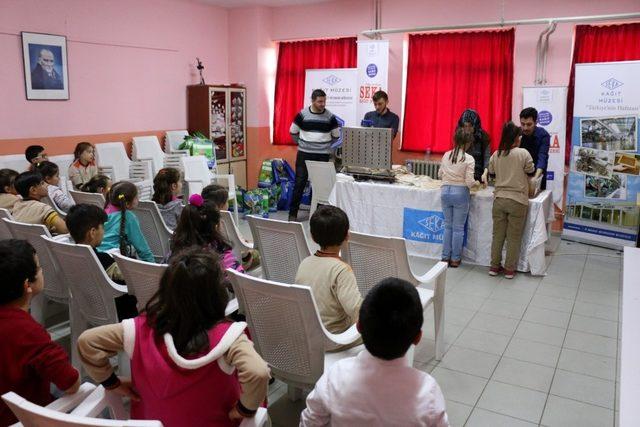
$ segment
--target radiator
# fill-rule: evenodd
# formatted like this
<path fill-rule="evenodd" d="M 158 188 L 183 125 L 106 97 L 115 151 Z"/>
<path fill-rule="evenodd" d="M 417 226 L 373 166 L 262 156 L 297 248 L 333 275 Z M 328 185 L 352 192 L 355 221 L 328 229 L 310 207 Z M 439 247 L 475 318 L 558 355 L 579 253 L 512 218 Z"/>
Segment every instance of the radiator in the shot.
<path fill-rule="evenodd" d="M 440 169 L 441 163 L 440 161 L 436 161 L 420 159 L 412 159 L 406 161 L 406 165 L 410 172 L 416 175 L 425 175 L 430 177 L 434 179 L 438 179 L 438 173 Z"/>

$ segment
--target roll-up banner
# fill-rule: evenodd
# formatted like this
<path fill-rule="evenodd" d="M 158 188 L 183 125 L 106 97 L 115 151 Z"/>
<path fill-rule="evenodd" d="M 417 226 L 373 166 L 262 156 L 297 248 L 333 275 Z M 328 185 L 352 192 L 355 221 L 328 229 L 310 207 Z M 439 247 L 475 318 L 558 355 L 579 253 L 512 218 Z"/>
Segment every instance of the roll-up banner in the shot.
<path fill-rule="evenodd" d="M 388 84 L 389 44 L 388 40 L 361 40 L 357 42 L 358 44 L 357 56 L 358 78 L 358 100 L 357 109 L 358 125 L 366 112 L 375 110 L 371 98 L 374 93 L 379 90 L 387 90 Z"/>
<path fill-rule="evenodd" d="M 326 104 L 326 108 L 343 121 L 345 126 L 353 127 L 360 124 L 360 120 L 358 120 L 356 115 L 357 109 L 357 69 L 353 68 L 342 68 L 338 69 L 306 69 L 304 100 L 302 105 L 308 105 L 310 101 L 313 90 L 318 89 L 322 89 L 327 95 Z"/>
<path fill-rule="evenodd" d="M 640 61 L 575 64 L 575 93 L 570 168 L 563 235 L 575 239 L 612 247 L 633 246 L 636 242 L 639 222 L 640 164 L 638 117 L 640 113 Z"/>
<path fill-rule="evenodd" d="M 543 127 L 550 135 L 550 145 L 547 173 L 547 189 L 552 190 L 554 203 L 561 211 L 563 207 L 564 177 L 564 165 L 566 130 L 566 118 L 567 86 L 537 86 L 535 87 L 523 87 L 523 108 L 534 107 L 538 112 L 538 120 L 537 125 Z"/>

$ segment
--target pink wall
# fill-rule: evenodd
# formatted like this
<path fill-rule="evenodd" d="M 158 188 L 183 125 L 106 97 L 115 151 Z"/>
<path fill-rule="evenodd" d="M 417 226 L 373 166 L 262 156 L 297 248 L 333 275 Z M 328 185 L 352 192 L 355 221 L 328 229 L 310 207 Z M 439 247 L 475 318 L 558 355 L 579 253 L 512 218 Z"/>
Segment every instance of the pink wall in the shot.
<path fill-rule="evenodd" d="M 205 77 L 209 83 L 225 83 L 229 81 L 227 54 L 228 50 L 227 10 L 187 0 L 47 0 L 0 0 L 0 57 L 4 59 L 0 71 L 0 140 L 7 139 L 80 135 L 186 128 L 186 85 L 198 82 L 197 72 L 194 67 L 195 57 L 199 56 L 206 66 Z M 69 101 L 27 101 L 25 95 L 23 64 L 20 31 L 67 35 L 70 97 Z"/>
<path fill-rule="evenodd" d="M 372 27 L 372 0 L 342 0 L 330 2 L 270 9 L 270 23 L 272 40 L 279 40 L 347 36 L 352 36 Z M 502 0 L 488 0 L 473 2 L 462 0 L 382 0 L 382 27 L 387 28 L 499 21 L 501 17 Z M 505 0 L 504 20 L 636 12 L 640 11 L 638 0 L 612 0 L 599 2 L 579 0 L 539 0 L 534 3 L 515 0 Z M 519 26 L 516 31 L 513 114 L 515 118 L 521 108 L 523 85 L 533 85 L 535 74 L 535 51 L 538 36 L 545 25 Z M 561 24 L 551 37 L 547 68 L 548 84 L 564 85 L 568 83 L 572 44 L 573 24 Z M 401 107 L 403 49 L 404 33 L 383 36 L 390 40 L 389 89 L 391 108 L 400 113 Z M 243 27 L 243 37 L 249 38 L 257 35 L 252 23 Z M 269 119 L 266 111 L 259 111 L 258 126 L 269 126 Z M 230 21 L 236 29 L 242 25 L 242 19 L 234 19 L 232 14 Z M 230 76 L 239 70 L 230 61 Z M 230 51 L 235 51 L 234 40 L 230 39 Z"/>

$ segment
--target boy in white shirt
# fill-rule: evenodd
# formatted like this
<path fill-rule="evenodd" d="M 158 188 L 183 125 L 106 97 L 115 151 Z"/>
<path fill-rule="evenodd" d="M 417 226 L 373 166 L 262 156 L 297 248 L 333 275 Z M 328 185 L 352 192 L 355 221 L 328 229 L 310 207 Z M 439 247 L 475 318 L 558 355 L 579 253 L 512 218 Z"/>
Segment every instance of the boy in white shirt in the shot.
<path fill-rule="evenodd" d="M 409 366 L 406 353 L 410 346 L 419 342 L 422 335 L 423 313 L 418 293 L 414 286 L 403 280 L 389 277 L 376 285 L 366 296 L 361 306 L 357 325 L 363 339 L 366 349 L 357 356 L 336 362 L 318 381 L 306 401 L 307 406 L 301 415 L 301 426 L 361 426 L 372 427 L 404 426 L 445 427 L 449 425 L 442 393 L 434 378 L 428 374 Z"/>

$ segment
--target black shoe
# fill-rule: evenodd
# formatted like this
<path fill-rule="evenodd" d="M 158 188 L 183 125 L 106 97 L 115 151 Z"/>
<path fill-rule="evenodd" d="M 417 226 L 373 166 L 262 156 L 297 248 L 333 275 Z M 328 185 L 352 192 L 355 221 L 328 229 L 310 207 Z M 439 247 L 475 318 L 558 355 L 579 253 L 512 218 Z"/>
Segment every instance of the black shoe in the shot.
<path fill-rule="evenodd" d="M 297 215 L 291 215 L 291 213 L 288 217 L 288 221 L 291 222 L 298 222 Z"/>

